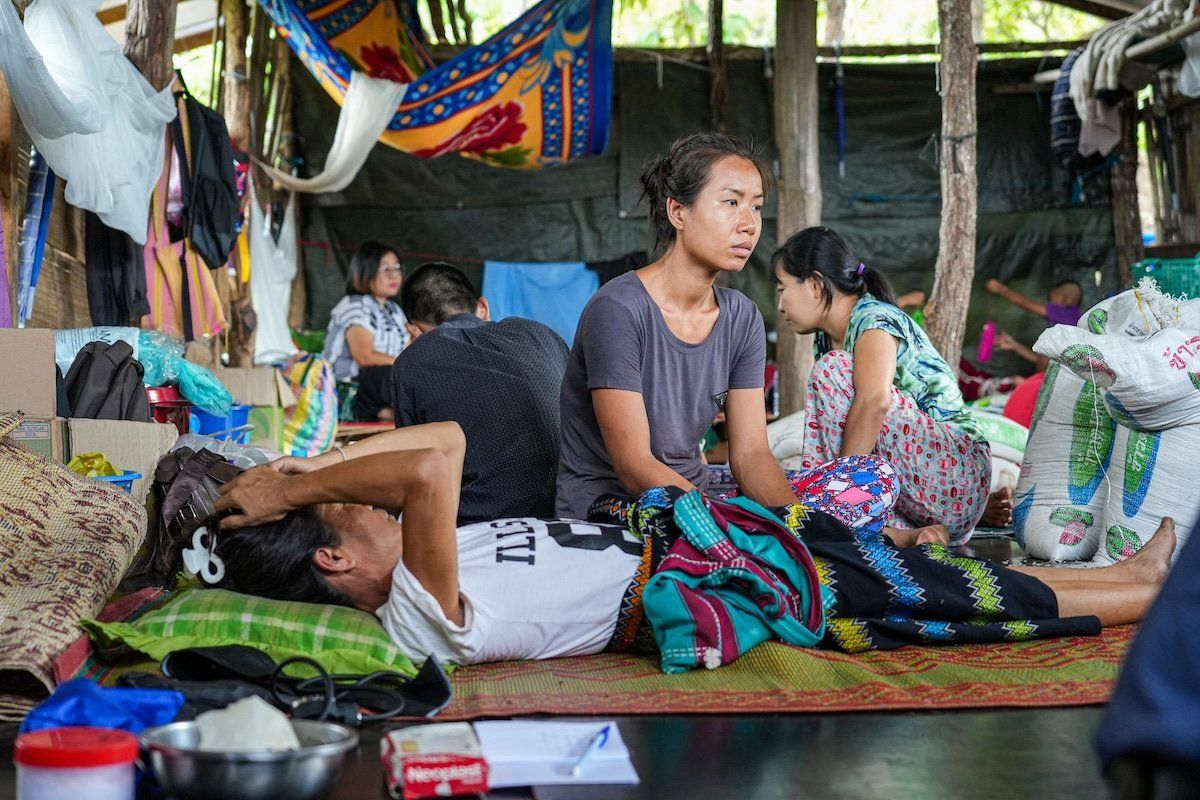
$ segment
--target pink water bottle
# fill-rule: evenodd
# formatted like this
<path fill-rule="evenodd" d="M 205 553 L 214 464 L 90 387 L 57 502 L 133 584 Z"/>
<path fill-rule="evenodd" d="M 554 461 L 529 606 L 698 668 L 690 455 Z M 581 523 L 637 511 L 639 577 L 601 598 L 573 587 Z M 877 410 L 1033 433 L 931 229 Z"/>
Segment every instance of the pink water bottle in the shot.
<path fill-rule="evenodd" d="M 987 363 L 991 357 L 996 334 L 996 324 L 992 321 L 988 321 L 983 324 L 978 347 L 978 360 L 983 363 Z"/>

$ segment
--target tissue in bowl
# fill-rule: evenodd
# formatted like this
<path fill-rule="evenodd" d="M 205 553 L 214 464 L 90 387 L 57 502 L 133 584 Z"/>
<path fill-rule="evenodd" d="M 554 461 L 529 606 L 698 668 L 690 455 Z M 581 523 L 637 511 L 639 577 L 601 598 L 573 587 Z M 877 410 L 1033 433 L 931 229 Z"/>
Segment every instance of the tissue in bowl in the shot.
<path fill-rule="evenodd" d="M 299 749 L 300 743 L 289 718 L 257 695 L 236 701 L 224 709 L 206 712 L 197 716 L 195 721 L 200 735 L 199 750 L 234 752 L 287 751 Z"/>

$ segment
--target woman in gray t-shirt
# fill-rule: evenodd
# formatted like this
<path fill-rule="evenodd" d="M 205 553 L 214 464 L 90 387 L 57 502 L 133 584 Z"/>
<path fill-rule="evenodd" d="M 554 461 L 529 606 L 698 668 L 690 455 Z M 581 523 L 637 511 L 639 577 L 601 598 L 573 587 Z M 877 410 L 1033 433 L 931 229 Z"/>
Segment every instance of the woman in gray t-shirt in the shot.
<path fill-rule="evenodd" d="M 768 447 L 764 408 L 765 333 L 762 317 L 753 303 L 738 291 L 714 285 L 718 275 L 741 271 L 755 248 L 761 231 L 765 168 L 752 149 L 734 138 L 717 134 L 697 134 L 677 142 L 668 155 L 650 161 L 641 176 L 660 257 L 648 266 L 609 282 L 594 296 L 582 314 L 564 378 L 561 401 L 562 444 L 557 481 L 556 515 L 567 518 L 586 519 L 590 505 L 601 495 L 636 495 L 653 486 L 706 487 L 706 473 L 699 443 L 718 411 L 725 411 L 730 442 L 730 467 L 743 493 L 768 506 L 795 503 L 795 495 Z"/>

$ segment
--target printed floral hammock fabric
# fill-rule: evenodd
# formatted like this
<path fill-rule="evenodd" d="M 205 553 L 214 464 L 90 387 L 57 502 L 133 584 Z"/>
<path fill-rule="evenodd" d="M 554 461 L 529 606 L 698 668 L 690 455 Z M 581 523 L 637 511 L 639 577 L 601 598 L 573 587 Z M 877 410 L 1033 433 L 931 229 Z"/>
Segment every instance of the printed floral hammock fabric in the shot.
<path fill-rule="evenodd" d="M 353 70 L 411 85 L 380 141 L 423 159 L 454 153 L 503 167 L 538 168 L 602 153 L 606 147 L 610 121 L 612 75 L 611 0 L 543 0 L 489 40 L 434 68 L 424 48 L 419 23 L 396 10 L 414 5 L 386 0 L 260 0 L 265 10 L 318 81 L 339 104 L 343 102 Z"/>

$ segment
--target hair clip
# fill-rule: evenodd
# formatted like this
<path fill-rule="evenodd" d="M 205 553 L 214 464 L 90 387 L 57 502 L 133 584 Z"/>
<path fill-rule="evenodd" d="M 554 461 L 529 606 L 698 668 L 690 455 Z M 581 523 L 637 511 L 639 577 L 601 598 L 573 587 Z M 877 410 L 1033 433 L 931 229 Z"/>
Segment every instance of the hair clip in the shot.
<path fill-rule="evenodd" d="M 866 267 L 865 263 L 860 262 L 857 267 L 856 273 L 858 276 L 862 276 L 864 274 Z"/>
<path fill-rule="evenodd" d="M 197 575 L 205 582 L 209 584 L 215 584 L 221 581 L 225 574 L 225 566 L 223 561 L 215 552 L 215 536 L 202 526 L 196 529 L 192 538 L 192 547 L 183 549 L 181 554 L 185 570 L 190 574 Z"/>

